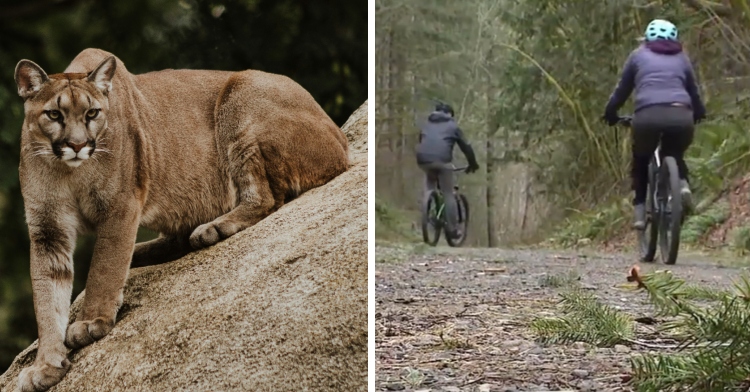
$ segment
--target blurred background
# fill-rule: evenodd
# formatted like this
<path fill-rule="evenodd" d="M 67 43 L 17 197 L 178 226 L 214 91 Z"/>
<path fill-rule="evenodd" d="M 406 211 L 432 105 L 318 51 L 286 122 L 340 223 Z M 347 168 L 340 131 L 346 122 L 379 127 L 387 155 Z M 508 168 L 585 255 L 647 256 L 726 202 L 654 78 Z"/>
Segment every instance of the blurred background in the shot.
<path fill-rule="evenodd" d="M 693 64 L 708 111 L 708 120 L 699 125 L 687 157 L 697 212 L 683 225 L 681 244 L 726 248 L 750 256 L 750 199 L 746 195 L 750 179 L 750 0 L 657 0 L 653 1 L 551 0 L 468 0 L 460 3 L 441 0 L 376 0 L 375 106 L 376 172 L 376 235 L 379 240 L 421 243 L 420 198 L 424 173 L 417 167 L 414 153 L 419 133 L 416 124 L 428 115 L 436 99 L 452 104 L 458 122 L 475 149 L 481 168 L 477 173 L 457 176 L 471 208 L 470 225 L 466 246 L 497 247 L 533 245 L 546 242 L 570 247 L 599 241 L 628 250 L 635 239 L 630 226 L 632 214 L 629 174 L 631 152 L 628 129 L 608 127 L 599 121 L 629 53 L 636 48 L 649 20 L 664 17 L 677 25 L 683 45 Z M 619 112 L 623 115 L 633 110 L 631 99 Z M 466 160 L 456 147 L 454 155 L 461 165 Z"/>
<path fill-rule="evenodd" d="M 18 179 L 19 141 L 24 109 L 13 78 L 15 66 L 20 59 L 31 59 L 49 73 L 61 72 L 82 49 L 93 47 L 109 51 L 121 59 L 133 74 L 168 68 L 188 68 L 230 70 L 255 69 L 289 76 L 309 91 L 339 126 L 367 99 L 367 1 L 332 0 L 322 3 L 308 0 L 237 0 L 215 1 L 191 0 L 131 0 L 125 1 L 81 0 L 1 0 L 0 8 L 0 373 L 5 371 L 15 356 L 37 338 L 29 274 L 29 246 Z M 75 298 L 84 288 L 94 237 L 80 237 L 75 256 Z M 141 231 L 138 241 L 153 237 L 154 233 Z"/>

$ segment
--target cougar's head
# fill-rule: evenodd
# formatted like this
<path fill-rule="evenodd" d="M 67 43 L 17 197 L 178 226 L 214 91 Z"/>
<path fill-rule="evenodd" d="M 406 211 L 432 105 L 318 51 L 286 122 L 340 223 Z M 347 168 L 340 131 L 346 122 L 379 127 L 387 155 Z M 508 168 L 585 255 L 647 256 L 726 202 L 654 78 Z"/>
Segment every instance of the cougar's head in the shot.
<path fill-rule="evenodd" d="M 102 149 L 97 150 L 97 142 L 107 127 L 108 97 L 116 67 L 115 57 L 111 56 L 103 61 L 90 73 L 64 73 L 47 75 L 44 70 L 32 61 L 22 60 L 16 65 L 15 76 L 19 95 L 24 99 L 25 123 L 24 132 L 30 132 L 29 139 L 32 144 L 32 154 L 64 162 L 71 167 L 77 167 L 90 158 L 98 151 L 107 151 Z"/>

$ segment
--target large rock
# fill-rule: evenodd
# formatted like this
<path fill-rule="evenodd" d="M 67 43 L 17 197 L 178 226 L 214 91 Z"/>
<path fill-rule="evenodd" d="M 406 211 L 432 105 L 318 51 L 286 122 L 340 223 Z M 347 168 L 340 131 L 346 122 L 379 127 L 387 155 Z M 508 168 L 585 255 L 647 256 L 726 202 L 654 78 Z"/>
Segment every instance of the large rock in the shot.
<path fill-rule="evenodd" d="M 367 391 L 367 383 L 368 238 L 367 175 L 367 105 L 366 101 L 342 128 L 349 138 L 352 167 L 326 185 L 307 192 L 254 226 L 214 246 L 168 264 L 132 270 L 125 291 L 125 301 L 114 330 L 103 339 L 70 355 L 73 366 L 63 380 L 50 391 L 262 391 Z M 0 391 L 15 391 L 18 373 L 35 359 L 37 346 L 36 341 L 17 357 L 7 372 L 0 377 Z M 71 314 L 75 314 L 84 294 L 73 303 Z"/>

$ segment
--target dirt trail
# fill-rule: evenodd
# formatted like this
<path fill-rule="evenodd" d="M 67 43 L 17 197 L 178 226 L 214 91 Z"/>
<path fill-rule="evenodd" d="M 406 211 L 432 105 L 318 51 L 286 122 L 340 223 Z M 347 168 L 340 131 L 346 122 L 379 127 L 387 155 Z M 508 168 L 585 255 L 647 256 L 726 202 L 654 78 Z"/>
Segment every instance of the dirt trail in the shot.
<path fill-rule="evenodd" d="M 629 356 L 654 349 L 638 345 L 597 348 L 581 342 L 565 345 L 542 345 L 535 342 L 535 335 L 527 326 L 534 317 L 559 314 L 555 304 L 561 289 L 550 283 L 550 277 L 580 276 L 580 286 L 591 291 L 601 300 L 635 316 L 652 314 L 644 293 L 632 290 L 625 278 L 635 259 L 632 254 L 601 254 L 566 251 L 430 248 L 413 245 L 409 247 L 376 246 L 376 390 L 381 391 L 631 391 L 623 382 L 630 370 Z M 640 263 L 643 273 L 659 269 L 669 269 L 677 276 L 690 282 L 713 286 L 728 286 L 743 269 L 723 267 L 703 257 L 683 254 L 674 266 Z M 639 335 L 639 340 L 653 341 L 654 337 Z"/>

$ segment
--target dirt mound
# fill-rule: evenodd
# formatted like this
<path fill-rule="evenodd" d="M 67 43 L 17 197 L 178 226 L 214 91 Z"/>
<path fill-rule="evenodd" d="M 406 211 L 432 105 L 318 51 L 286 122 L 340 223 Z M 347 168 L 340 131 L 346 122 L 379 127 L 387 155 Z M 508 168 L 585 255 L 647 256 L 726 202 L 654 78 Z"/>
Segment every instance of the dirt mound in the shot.
<path fill-rule="evenodd" d="M 367 298 L 368 294 L 367 239 L 367 105 L 365 101 L 343 128 L 351 143 L 351 168 L 324 186 L 307 192 L 256 225 L 212 247 L 189 255 L 169 264 L 132 270 L 125 292 L 125 301 L 115 329 L 102 340 L 69 355 L 73 365 L 66 377 L 49 391 L 173 391 L 177 390 L 214 391 L 326 390 L 367 391 Z M 0 377 L 0 391 L 14 391 L 19 370 L 33 362 L 37 346 L 37 341 L 18 356 L 7 372 Z M 73 303 L 71 314 L 76 314 L 84 294 Z"/>

